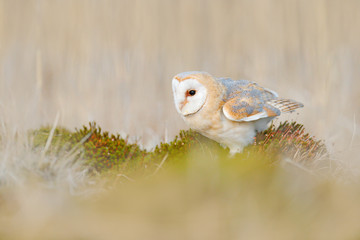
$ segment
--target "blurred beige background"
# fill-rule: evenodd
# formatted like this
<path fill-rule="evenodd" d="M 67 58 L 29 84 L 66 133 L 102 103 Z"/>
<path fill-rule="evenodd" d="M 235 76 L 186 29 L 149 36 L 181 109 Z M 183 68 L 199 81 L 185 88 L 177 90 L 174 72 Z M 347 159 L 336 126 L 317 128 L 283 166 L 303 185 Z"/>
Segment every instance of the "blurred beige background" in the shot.
<path fill-rule="evenodd" d="M 325 140 L 332 151 L 347 151 L 359 146 L 357 125 L 360 121 L 360 0 L 257 0 L 107 0 L 98 1 L 92 0 L 0 0 L 0 118 L 2 126 L 20 129 L 34 128 L 54 121 L 56 113 L 60 112 L 60 124 L 72 129 L 95 119 L 105 130 L 136 136 L 148 147 L 164 139 L 170 139 L 182 128 L 186 127 L 174 109 L 171 90 L 171 77 L 180 72 L 191 70 L 203 70 L 218 76 L 252 80 L 279 93 L 283 97 L 295 99 L 304 103 L 306 107 L 296 114 L 286 115 L 280 119 L 294 119 L 304 124 L 311 133 Z"/>

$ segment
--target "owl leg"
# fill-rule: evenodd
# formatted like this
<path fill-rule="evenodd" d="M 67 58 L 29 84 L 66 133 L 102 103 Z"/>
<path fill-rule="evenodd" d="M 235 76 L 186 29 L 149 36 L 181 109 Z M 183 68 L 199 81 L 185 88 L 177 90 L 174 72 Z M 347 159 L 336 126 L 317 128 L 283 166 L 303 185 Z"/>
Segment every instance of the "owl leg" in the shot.
<path fill-rule="evenodd" d="M 226 149 L 228 146 L 226 144 L 220 143 L 219 143 L 222 148 Z"/>

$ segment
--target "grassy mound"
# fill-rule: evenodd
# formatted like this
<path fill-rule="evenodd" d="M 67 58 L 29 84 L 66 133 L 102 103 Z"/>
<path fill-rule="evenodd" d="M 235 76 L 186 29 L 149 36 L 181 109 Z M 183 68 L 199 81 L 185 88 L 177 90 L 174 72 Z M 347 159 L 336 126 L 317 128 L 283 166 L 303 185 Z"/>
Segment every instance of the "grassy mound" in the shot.
<path fill-rule="evenodd" d="M 249 159 L 258 156 L 265 162 L 272 164 L 279 162 L 280 159 L 288 158 L 295 162 L 305 165 L 313 164 L 319 156 L 326 154 L 326 149 L 322 141 L 317 140 L 305 132 L 303 125 L 295 123 L 283 122 L 279 126 L 271 125 L 266 131 L 258 133 L 253 144 L 245 148 L 243 152 L 232 157 L 229 156 L 228 149 L 224 149 L 217 143 L 203 136 L 192 130 L 181 130 L 178 136 L 172 141 L 168 143 L 159 143 L 152 152 L 141 149 L 139 145 L 135 143 L 129 143 L 128 139 L 110 133 L 102 130 L 96 123 L 91 123 L 87 126 L 77 129 L 73 132 L 63 128 L 56 128 L 52 136 L 49 152 L 56 153 L 63 151 L 75 154 L 81 159 L 95 172 L 103 172 L 107 170 L 112 170 L 143 175 L 149 174 L 163 165 L 166 159 L 166 164 L 182 161 L 188 157 L 190 153 L 195 152 L 220 156 L 222 158 L 229 158 L 243 160 Z M 51 131 L 51 127 L 44 127 L 32 132 L 33 142 L 35 148 L 42 149 L 48 140 Z"/>

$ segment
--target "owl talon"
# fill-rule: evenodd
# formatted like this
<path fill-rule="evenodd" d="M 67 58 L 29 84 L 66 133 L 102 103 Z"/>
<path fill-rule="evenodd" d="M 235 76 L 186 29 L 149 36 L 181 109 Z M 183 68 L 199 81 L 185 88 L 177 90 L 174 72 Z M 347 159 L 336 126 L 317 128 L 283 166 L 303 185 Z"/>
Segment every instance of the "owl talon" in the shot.
<path fill-rule="evenodd" d="M 232 157 L 234 157 L 237 153 L 241 153 L 244 147 L 236 147 L 234 148 L 230 148 L 229 156 L 230 155 Z"/>

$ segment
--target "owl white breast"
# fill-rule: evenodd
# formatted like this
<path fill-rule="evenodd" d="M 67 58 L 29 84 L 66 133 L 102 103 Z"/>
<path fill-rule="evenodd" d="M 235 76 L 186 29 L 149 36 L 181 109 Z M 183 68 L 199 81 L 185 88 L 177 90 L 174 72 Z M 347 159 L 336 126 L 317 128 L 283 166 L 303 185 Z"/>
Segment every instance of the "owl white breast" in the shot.
<path fill-rule="evenodd" d="M 175 106 L 179 113 L 190 127 L 204 135 L 230 148 L 231 155 L 242 150 L 245 146 L 253 142 L 256 132 L 265 130 L 272 119 L 278 116 L 283 112 L 291 112 L 298 108 L 303 107 L 302 104 L 293 100 L 279 98 L 277 94 L 273 91 L 259 86 L 256 83 L 244 80 L 234 80 L 227 78 L 216 78 L 205 72 L 186 72 L 176 75 L 172 80 L 172 84 Z"/>

